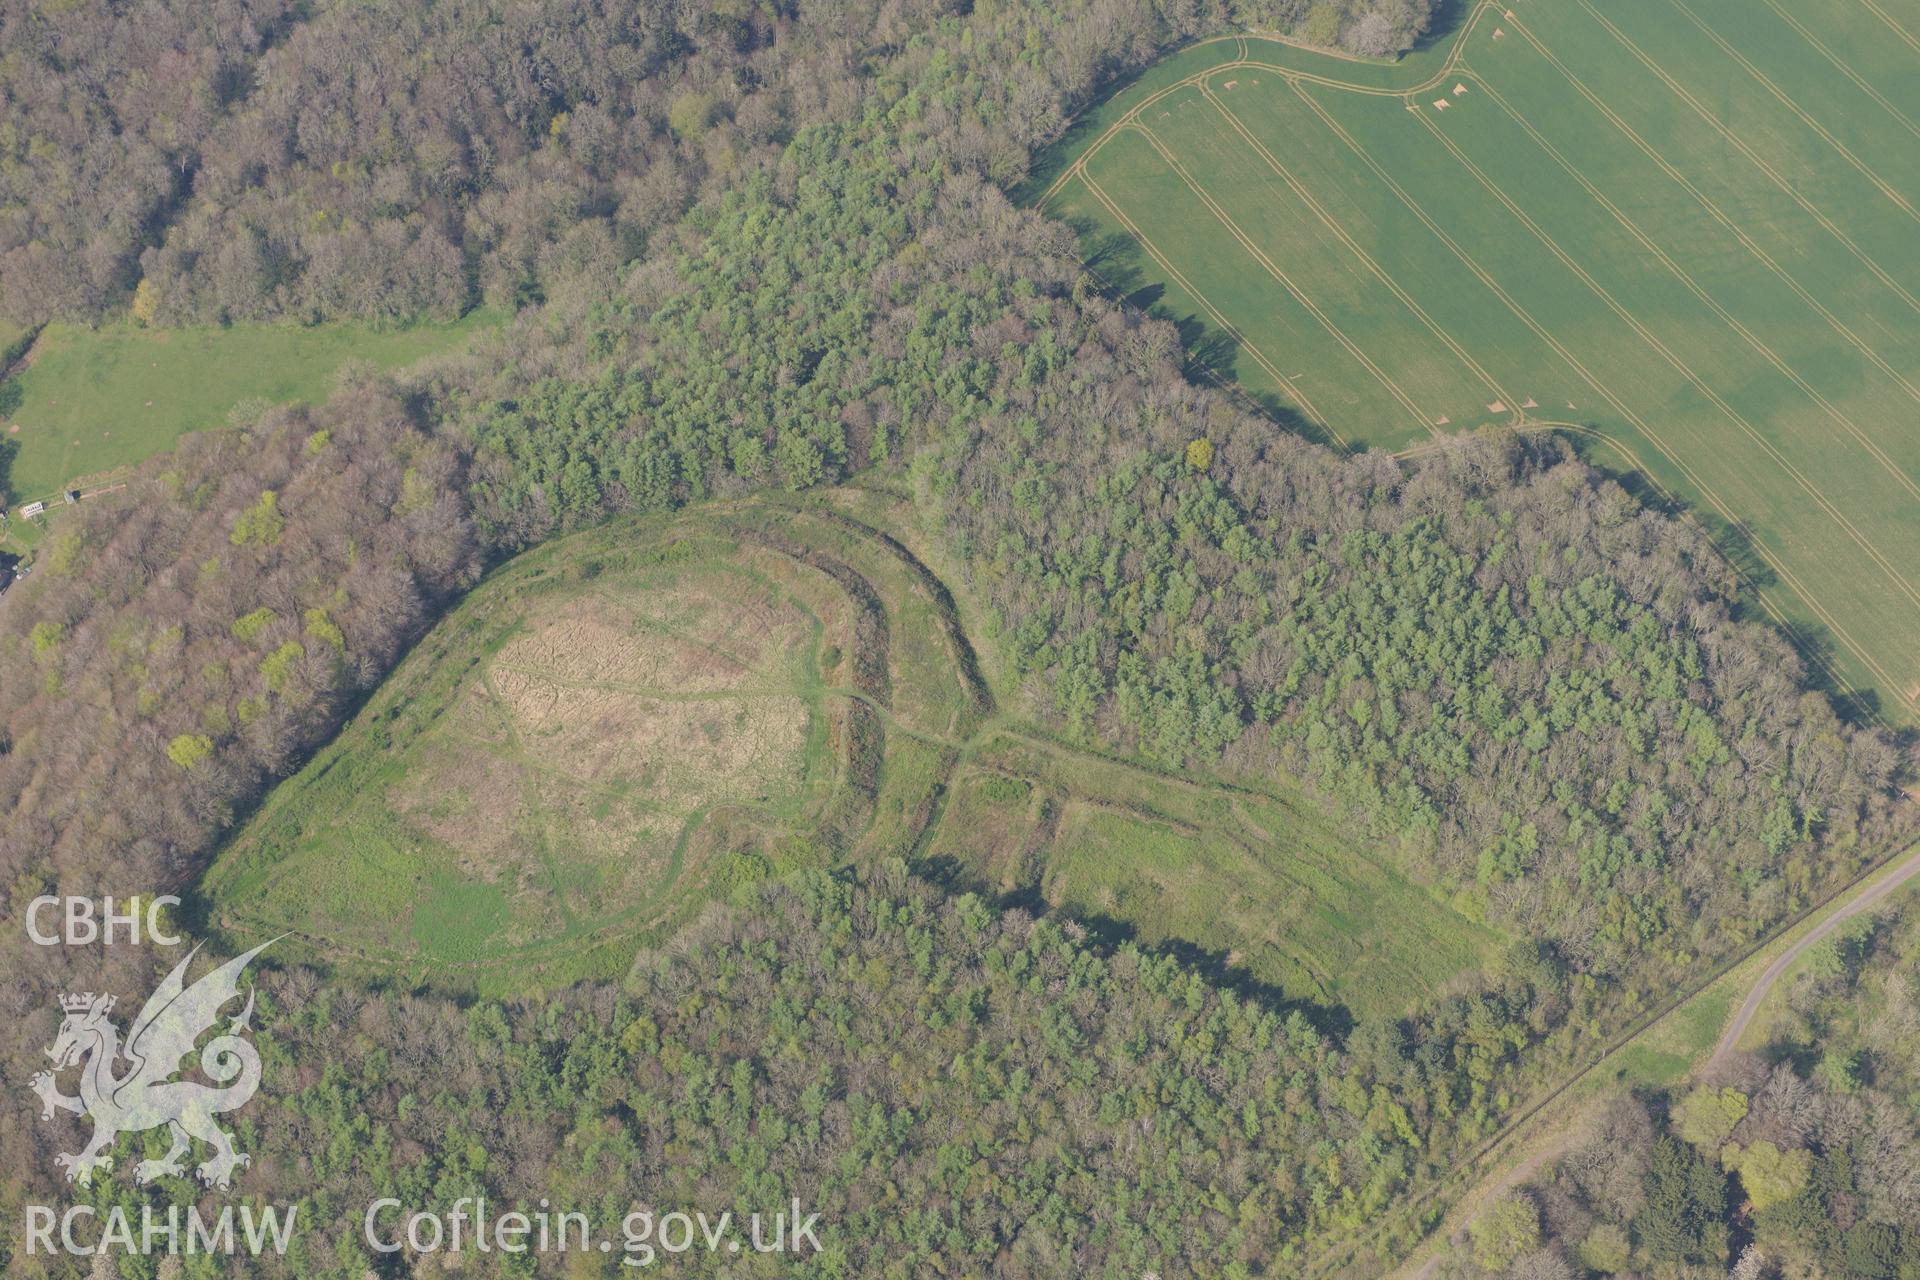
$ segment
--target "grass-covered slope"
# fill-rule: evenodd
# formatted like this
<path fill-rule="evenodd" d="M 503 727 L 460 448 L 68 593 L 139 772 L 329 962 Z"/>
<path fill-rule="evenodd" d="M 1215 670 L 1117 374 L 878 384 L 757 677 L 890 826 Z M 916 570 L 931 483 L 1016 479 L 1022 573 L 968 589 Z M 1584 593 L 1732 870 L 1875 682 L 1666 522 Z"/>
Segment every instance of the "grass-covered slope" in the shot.
<path fill-rule="evenodd" d="M 1344 1006 L 1359 1016 L 1396 1016 L 1479 975 L 1499 954 L 1507 939 L 1452 906 L 1376 847 L 1370 848 L 1284 779 L 1268 779 L 1264 791 L 1246 790 L 1069 750 L 1048 739 L 1003 732 L 983 741 L 952 781 L 946 818 L 927 848 L 927 869 L 949 884 L 999 894 L 1005 901 L 1060 911 L 1111 939 L 1127 937 L 1176 951 L 1220 978 L 1265 985 L 1282 998 Z"/>

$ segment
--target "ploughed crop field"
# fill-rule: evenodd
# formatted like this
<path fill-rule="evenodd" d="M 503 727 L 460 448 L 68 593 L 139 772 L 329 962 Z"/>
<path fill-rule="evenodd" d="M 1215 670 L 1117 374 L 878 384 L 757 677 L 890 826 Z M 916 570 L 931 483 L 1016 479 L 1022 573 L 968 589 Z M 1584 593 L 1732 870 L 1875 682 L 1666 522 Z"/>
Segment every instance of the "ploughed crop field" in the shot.
<path fill-rule="evenodd" d="M 1091 268 L 1112 287 L 1180 322 L 1199 363 L 1329 442 L 1350 449 L 1416 450 L 1445 434 L 1495 425 L 1572 433 L 1602 466 L 1642 473 L 1715 533 L 1767 613 L 1790 628 L 1840 692 L 1890 724 L 1920 721 L 1920 3 L 1896 0 L 1497 0 L 1464 12 L 1452 32 L 1394 65 L 1354 60 L 1249 37 L 1198 44 L 1160 64 L 1078 125 L 1034 184 L 1035 199 L 1079 228 Z"/>

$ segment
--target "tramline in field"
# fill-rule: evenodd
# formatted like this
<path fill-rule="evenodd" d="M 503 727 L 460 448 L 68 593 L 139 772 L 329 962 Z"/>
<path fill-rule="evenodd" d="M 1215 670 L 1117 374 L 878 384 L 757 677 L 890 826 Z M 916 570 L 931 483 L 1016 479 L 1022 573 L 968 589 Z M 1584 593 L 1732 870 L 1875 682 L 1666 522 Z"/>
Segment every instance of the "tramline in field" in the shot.
<path fill-rule="evenodd" d="M 1394 65 L 1338 58 L 1274 41 L 1238 38 L 1199 45 L 1165 61 L 1079 125 L 1045 180 L 1045 207 L 1075 221 L 1099 276 L 1181 321 L 1205 363 L 1338 446 L 1403 451 L 1486 425 L 1573 432 L 1611 453 L 1597 461 L 1642 471 L 1741 548 L 1761 604 L 1796 633 L 1837 684 L 1893 723 L 1920 716 L 1920 191 L 1920 12 L 1899 4 L 1717 0 L 1516 0 L 1475 7 L 1452 35 Z"/>

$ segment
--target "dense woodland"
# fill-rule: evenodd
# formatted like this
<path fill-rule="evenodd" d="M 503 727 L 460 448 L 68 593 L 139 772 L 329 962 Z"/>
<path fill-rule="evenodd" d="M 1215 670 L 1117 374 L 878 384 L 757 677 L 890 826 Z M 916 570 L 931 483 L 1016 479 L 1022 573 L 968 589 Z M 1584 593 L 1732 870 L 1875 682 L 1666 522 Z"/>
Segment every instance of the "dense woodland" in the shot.
<path fill-rule="evenodd" d="M 1696 535 L 1544 441 L 1467 441 L 1417 463 L 1338 456 L 1184 378 L 1178 334 L 1104 299 L 1080 270 L 1072 236 L 1004 194 L 1099 88 L 1175 42 L 1241 22 L 1339 39 L 1377 13 L 1404 45 L 1426 13 L 1130 3 L 600 9 L 372 5 L 188 19 L 151 9 L 49 12 L 23 1 L 0 8 L 0 307 L 17 316 L 131 314 L 146 323 L 435 314 L 489 300 L 521 309 L 503 334 L 393 380 L 352 372 L 324 406 L 246 413 L 150 465 L 123 497 L 80 508 L 0 610 L 0 859 L 11 897 L 189 886 L 225 830 L 312 749 L 485 565 L 568 526 L 772 486 L 799 490 L 865 473 L 914 489 L 982 606 L 1025 713 L 1085 742 L 1251 780 L 1284 769 L 1459 902 L 1524 939 L 1477 990 L 1341 1037 L 1218 993 L 1166 960 L 1076 942 L 1074 926 L 929 899 L 898 872 L 756 890 L 615 991 L 470 1011 L 414 992 L 356 992 L 284 974 L 268 1039 L 292 1085 L 255 1120 L 271 1191 L 335 1212 L 377 1186 L 520 1194 L 554 1176 L 617 1199 L 683 1174 L 688 1197 L 807 1186 L 843 1208 L 850 1271 L 913 1274 L 934 1258 L 1002 1274 L 1289 1274 L 1290 1259 L 1410 1198 L 1549 1074 L 1684 974 L 1756 937 L 1888 847 L 1901 759 L 1884 737 L 1842 724 L 1778 634 L 1739 617 L 1726 564 Z M 142 952 L 39 952 L 6 938 L 8 1078 L 50 1038 L 48 989 L 138 982 Z M 6 1127 L 6 1205 L 50 1191 L 47 1126 Z M 1649 1136 L 1646 1167 L 1705 1195 L 1696 1146 Z M 360 1277 L 365 1260 L 310 1254 L 289 1272 Z M 166 78 L 88 74 L 164 56 L 181 68 Z M 727 1081 L 695 1109 L 682 1076 Z M 1137 1136 L 1114 1137 L 1113 1107 L 1133 1107 Z"/>
<path fill-rule="evenodd" d="M 1220 755 L 1254 772 L 1274 762 L 1309 779 L 1498 920 L 1549 941 L 1575 970 L 1604 977 L 1749 941 L 1874 846 L 1899 757 L 1883 738 L 1846 729 L 1777 634 L 1733 618 L 1725 563 L 1693 531 L 1638 507 L 1627 494 L 1554 446 L 1485 441 L 1449 449 L 1413 469 L 1379 456 L 1346 460 L 1214 404 L 1129 357 L 1137 330 L 1115 321 L 1095 329 L 1076 353 L 1067 380 L 971 430 L 960 462 L 926 474 L 1038 703 L 1073 729 L 1171 764 Z"/>
<path fill-rule="evenodd" d="M 994 77 L 991 131 L 963 98 L 946 105 L 972 128 L 967 144 L 992 180 L 1010 184 L 1105 75 L 1173 41 L 1246 24 L 1381 56 L 1409 46 L 1430 24 L 1427 0 L 1343 0 L 1339 3 L 1111 0 L 1023 14 L 940 3 L 852 5 L 733 0 L 707 5 L 570 0 L 534 6 L 479 0 L 305 5 L 229 0 L 214 5 L 62 6 L 5 0 L 0 19 L 0 314 L 23 321 L 94 318 L 127 310 L 151 324 L 453 316 L 482 301 L 510 307 L 539 301 L 568 278 L 600 278 L 633 261 L 702 194 L 725 189 L 766 163 L 802 124 L 856 113 L 863 78 L 919 59 L 892 56 L 929 32 L 1001 28 L 997 61 L 967 57 L 975 73 Z"/>
<path fill-rule="evenodd" d="M 1416 1048 L 1375 1036 L 1343 1050 L 1304 1019 L 1229 996 L 1174 961 L 1136 951 L 1094 952 L 1071 922 L 1050 922 L 935 893 L 895 862 L 861 876 L 813 874 L 748 890 L 658 954 L 642 955 L 622 989 L 582 987 L 541 1006 L 458 1005 L 441 997 L 355 993 L 302 972 L 273 975 L 262 1037 L 280 1087 L 248 1109 L 248 1137 L 261 1153 L 246 1189 L 325 1220 L 387 1194 L 432 1204 L 475 1193 L 530 1206 L 542 1196 L 611 1224 L 637 1203 L 747 1211 L 800 1199 L 828 1225 L 809 1275 L 1199 1276 L 1288 1274 L 1315 1229 L 1364 1223 L 1447 1155 L 1426 1140 L 1432 1122 L 1500 1072 L 1505 1050 L 1485 1001 Z M 292 1273 L 360 1277 L 373 1262 L 354 1232 L 313 1232 Z M 33 1158 L 31 1131 L 9 1125 L 0 1147 L 16 1168 Z"/>
<path fill-rule="evenodd" d="M 178 888 L 190 883 L 212 838 L 273 779 L 287 773 L 332 732 L 355 696 L 376 684 L 452 593 L 476 580 L 482 559 L 461 494 L 458 452 L 419 429 L 390 389 L 356 382 L 317 411 L 277 409 L 246 425 L 196 436 L 152 473 L 146 497 L 60 533 L 36 559 L 49 586 L 21 594 L 28 607 L 6 609 L 7 657 L 0 665 L 0 697 L 10 709 L 4 758 L 10 884 L 19 876 L 105 894 L 115 882 Z"/>

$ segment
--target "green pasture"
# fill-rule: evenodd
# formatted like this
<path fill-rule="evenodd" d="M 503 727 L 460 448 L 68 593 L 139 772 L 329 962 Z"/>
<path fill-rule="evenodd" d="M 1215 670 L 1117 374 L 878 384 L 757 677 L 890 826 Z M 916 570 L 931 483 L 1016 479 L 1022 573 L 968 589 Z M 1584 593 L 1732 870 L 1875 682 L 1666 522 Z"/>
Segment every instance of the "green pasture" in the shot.
<path fill-rule="evenodd" d="M 985 738 L 955 779 L 944 820 L 926 850 L 926 868 L 938 878 L 1037 909 L 1056 909 L 1115 942 L 1123 937 L 1172 951 L 1233 981 L 1250 979 L 1288 999 L 1344 1006 L 1356 1015 L 1399 1015 L 1489 964 L 1506 940 L 1404 876 L 1387 857 L 1371 856 L 1302 797 L 1251 793 L 1072 751 L 1040 738 L 1007 732 Z"/>
<path fill-rule="evenodd" d="M 1892 724 L 1920 717 L 1920 208 L 1920 18 L 1828 0 L 1530 0 L 1473 7 L 1451 34 L 1396 65 L 1358 62 L 1256 39 L 1213 41 L 1171 56 L 1083 119 L 1041 167 L 1027 194 L 1080 231 L 1089 265 L 1108 286 L 1179 324 L 1200 367 L 1238 382 L 1285 420 L 1353 449 L 1417 450 L 1448 434 L 1496 425 L 1568 432 L 1602 465 L 1640 472 L 1716 536 L 1747 577 L 1757 608 L 1790 628 L 1836 689 Z"/>
<path fill-rule="evenodd" d="M 940 812 L 940 790 L 983 710 L 962 679 L 948 607 L 912 556 L 849 514 L 771 500 L 709 506 L 674 519 L 628 519 L 536 547 L 494 573 L 428 634 L 338 737 L 284 784 L 222 849 L 201 885 L 203 910 L 215 929 L 291 933 L 309 960 L 458 991 L 521 992 L 625 972 L 638 948 L 664 940 L 709 902 L 748 882 L 805 868 L 911 855 Z M 292 621 L 248 615 L 235 631 L 268 655 L 298 632 Z M 230 704 L 206 709 L 210 725 L 244 722 L 244 689 Z"/>
<path fill-rule="evenodd" d="M 671 528 L 630 521 L 552 543 L 514 561 L 473 593 L 421 643 L 338 738 L 282 786 L 223 850 L 201 885 L 215 927 L 289 931 L 317 958 L 353 969 L 368 967 L 453 989 L 521 990 L 624 971 L 636 947 L 665 935 L 730 885 L 827 859 L 818 832 L 843 782 L 844 765 L 823 662 L 826 629 L 814 606 L 833 586 L 789 562 L 752 555 L 717 522 Z"/>
<path fill-rule="evenodd" d="M 452 348 L 500 320 L 499 313 L 477 311 L 456 322 L 386 329 L 354 323 L 304 328 L 285 324 L 152 330 L 124 322 L 94 329 L 64 324 L 48 324 L 14 376 L 0 382 L 0 443 L 14 446 L 10 467 L 0 474 L 0 488 L 12 505 L 49 497 L 74 483 L 107 476 L 168 448 L 185 432 L 223 427 L 233 406 L 253 398 L 276 403 L 324 399 L 338 370 L 351 359 L 391 369 Z M 0 351 L 10 335 L 0 331 Z"/>

